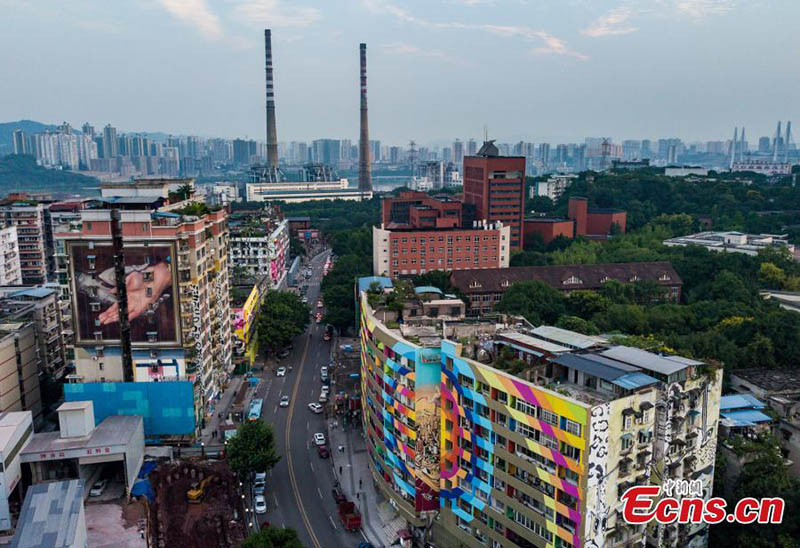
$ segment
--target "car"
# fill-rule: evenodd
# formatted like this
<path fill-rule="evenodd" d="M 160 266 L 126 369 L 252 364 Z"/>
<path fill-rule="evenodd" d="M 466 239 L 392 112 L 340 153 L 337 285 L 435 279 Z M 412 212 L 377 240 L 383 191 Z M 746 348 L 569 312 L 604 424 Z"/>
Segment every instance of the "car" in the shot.
<path fill-rule="evenodd" d="M 325 445 L 326 441 L 325 435 L 322 433 L 318 432 L 314 434 L 314 444 L 318 446 Z"/>
<path fill-rule="evenodd" d="M 90 491 L 90 496 L 97 497 L 101 496 L 104 492 L 107 486 L 108 481 L 105 478 L 94 483 Z"/>
<path fill-rule="evenodd" d="M 284 359 L 288 357 L 291 353 L 292 352 L 288 349 L 284 349 L 280 351 L 277 354 L 278 359 Z"/>
<path fill-rule="evenodd" d="M 327 376 L 328 372 L 328 366 L 324 365 L 320 367 L 320 374 L 323 375 Z"/>
<path fill-rule="evenodd" d="M 253 491 L 255 496 L 263 496 L 265 491 L 265 485 L 266 484 L 263 483 L 259 484 L 255 484 L 253 487 Z"/>
<path fill-rule="evenodd" d="M 323 406 L 318 403 L 313 402 L 308 404 L 308 407 L 312 412 L 317 414 L 322 413 L 323 409 Z"/>
<path fill-rule="evenodd" d="M 318 454 L 320 458 L 326 459 L 330 457 L 330 453 L 328 447 L 325 445 L 319 445 L 321 446 L 317 446 Z"/>
<path fill-rule="evenodd" d="M 286 373 L 286 367 L 281 366 L 281 367 L 278 368 L 276 374 L 279 377 L 285 377 Z"/>
<path fill-rule="evenodd" d="M 317 303 L 317 308 L 322 308 L 323 306 L 323 302 L 322 300 L 318 300 Z"/>
<path fill-rule="evenodd" d="M 260 514 L 265 514 L 267 510 L 265 499 L 263 495 L 257 495 L 254 500 L 254 505 L 255 513 Z"/>
<path fill-rule="evenodd" d="M 319 324 L 320 324 L 322 320 L 322 316 L 318 314 L 315 320 L 316 323 Z"/>
<path fill-rule="evenodd" d="M 280 400 L 279 406 L 282 407 L 288 407 L 289 405 L 289 397 L 287 396 L 282 396 Z"/>
<path fill-rule="evenodd" d="M 321 389 L 322 393 L 327 394 L 325 395 L 329 394 L 330 390 L 330 389 L 329 385 L 323 385 Z"/>
<path fill-rule="evenodd" d="M 340 487 L 334 486 L 331 491 L 335 502 L 339 504 L 347 501 L 346 497 Z"/>
<path fill-rule="evenodd" d="M 328 400 L 328 394 L 325 392 L 321 392 L 319 397 L 318 400 L 321 403 L 326 403 Z"/>
<path fill-rule="evenodd" d="M 302 303 L 304 304 L 308 304 L 308 300 L 307 297 L 303 296 L 302 299 Z"/>
<path fill-rule="evenodd" d="M 260 473 L 256 473 L 254 477 L 254 483 L 257 484 L 264 484 L 266 480 L 267 475 L 264 471 Z"/>

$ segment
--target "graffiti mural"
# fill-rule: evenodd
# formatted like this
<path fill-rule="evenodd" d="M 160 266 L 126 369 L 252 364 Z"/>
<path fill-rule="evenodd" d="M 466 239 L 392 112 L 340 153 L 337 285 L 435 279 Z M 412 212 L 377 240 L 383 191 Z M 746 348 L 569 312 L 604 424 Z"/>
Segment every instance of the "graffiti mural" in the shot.
<path fill-rule="evenodd" d="M 608 519 L 609 509 L 606 503 L 606 477 L 608 473 L 606 469 L 607 457 L 609 450 L 609 430 L 610 404 L 606 403 L 592 408 L 590 420 L 590 429 L 589 452 L 587 474 L 587 491 L 594 494 L 595 503 L 587 512 L 587 517 L 585 528 L 586 546 L 590 548 L 599 548 L 604 545 L 606 524 Z"/>

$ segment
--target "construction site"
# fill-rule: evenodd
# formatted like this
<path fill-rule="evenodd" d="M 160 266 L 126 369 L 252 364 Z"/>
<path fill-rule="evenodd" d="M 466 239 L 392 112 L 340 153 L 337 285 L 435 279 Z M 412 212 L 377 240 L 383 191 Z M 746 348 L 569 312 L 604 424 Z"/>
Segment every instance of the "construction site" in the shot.
<path fill-rule="evenodd" d="M 150 474 L 150 480 L 154 494 L 154 501 L 149 507 L 148 546 L 161 548 L 231 548 L 239 546 L 246 537 L 245 527 L 241 519 L 242 503 L 238 480 L 224 462 L 185 462 L 163 464 Z"/>

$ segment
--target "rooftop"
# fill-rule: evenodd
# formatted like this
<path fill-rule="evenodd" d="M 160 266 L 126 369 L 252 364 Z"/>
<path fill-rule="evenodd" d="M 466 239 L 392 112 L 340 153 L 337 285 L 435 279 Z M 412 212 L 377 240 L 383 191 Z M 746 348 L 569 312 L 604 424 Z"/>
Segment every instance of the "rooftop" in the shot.
<path fill-rule="evenodd" d="M 544 339 L 570 348 L 581 349 L 587 349 L 596 346 L 602 345 L 607 343 L 606 339 L 600 337 L 590 336 L 552 326 L 538 326 L 533 331 L 534 334 Z"/>
<path fill-rule="evenodd" d="M 382 289 L 391 289 L 393 286 L 391 279 L 389 277 L 375 276 L 369 276 L 367 277 L 363 277 L 358 279 L 358 284 L 359 292 L 365 291 L 369 289 L 372 283 L 378 282 Z"/>
<path fill-rule="evenodd" d="M 20 514 L 15 534 L 10 548 L 70 548 L 74 546 L 76 533 L 83 507 L 83 496 L 84 484 L 83 480 L 70 480 L 41 483 L 33 485 L 28 489 Z"/>
<path fill-rule="evenodd" d="M 783 393 L 800 391 L 800 369 L 780 369 L 751 368 L 747 369 L 740 369 L 734 370 L 731 374 L 757 386 L 765 391 Z"/>
<path fill-rule="evenodd" d="M 720 411 L 720 420 L 721 424 L 727 427 L 743 427 L 754 426 L 758 424 L 768 423 L 772 421 L 771 417 L 757 410 L 747 409 L 742 410 L 726 411 Z"/>
<path fill-rule="evenodd" d="M 762 409 L 766 407 L 766 405 L 750 394 L 734 394 L 720 397 L 720 409 L 721 411 L 747 408 Z"/>
<path fill-rule="evenodd" d="M 632 347 L 622 346 L 614 346 L 601 352 L 602 355 L 617 361 L 626 363 L 650 371 L 664 375 L 671 375 L 680 371 L 691 365 L 702 365 L 702 362 L 698 362 L 684 358 L 674 359 L 674 357 L 663 356 Z"/>
<path fill-rule="evenodd" d="M 44 298 L 54 294 L 55 290 L 50 288 L 44 287 L 34 287 L 28 288 L 9 294 L 11 298 L 27 297 L 40 298 Z"/>
<path fill-rule="evenodd" d="M 572 351 L 568 347 L 553 343 L 546 340 L 521 333 L 509 331 L 510 332 L 502 332 L 498 333 L 498 337 L 506 339 L 527 347 L 531 347 L 539 349 L 552 354 L 558 354 Z"/>
<path fill-rule="evenodd" d="M 90 436 L 78 438 L 60 438 L 60 431 L 36 433 L 32 436 L 29 443 L 21 452 L 24 461 L 27 454 L 36 458 L 40 453 L 77 449 L 84 449 L 127 444 L 134 434 L 143 417 L 137 415 L 112 415 L 103 420 L 92 432 Z"/>

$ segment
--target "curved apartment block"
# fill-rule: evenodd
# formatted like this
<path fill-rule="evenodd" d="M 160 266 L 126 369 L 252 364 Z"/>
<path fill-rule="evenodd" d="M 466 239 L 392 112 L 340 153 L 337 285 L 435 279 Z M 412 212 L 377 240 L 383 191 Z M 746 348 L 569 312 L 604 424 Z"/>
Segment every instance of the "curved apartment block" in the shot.
<path fill-rule="evenodd" d="M 706 545 L 705 526 L 631 526 L 622 519 L 620 496 L 630 485 L 659 484 L 668 478 L 694 480 L 710 498 L 713 475 L 722 372 L 698 361 L 672 356 L 663 356 L 546 326 L 521 334 L 496 320 L 467 321 L 457 299 L 404 291 L 405 303 L 387 278 L 371 278 L 359 284 L 364 430 L 374 480 L 396 509 L 427 542 L 438 547 L 556 547 L 689 546 Z"/>

